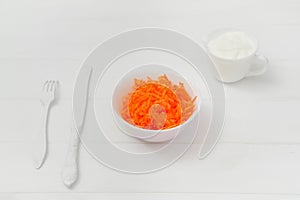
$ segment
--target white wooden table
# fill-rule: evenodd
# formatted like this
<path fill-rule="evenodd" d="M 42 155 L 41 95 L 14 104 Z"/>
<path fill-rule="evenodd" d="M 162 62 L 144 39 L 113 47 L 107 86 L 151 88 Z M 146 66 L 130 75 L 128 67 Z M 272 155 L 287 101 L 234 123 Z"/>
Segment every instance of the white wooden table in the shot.
<path fill-rule="evenodd" d="M 0 199 L 202 199 L 300 199 L 300 50 L 300 2 L 296 0 L 251 0 L 247 1 L 231 0 L 224 1 L 220 0 L 163 0 L 91 1 L 53 0 L 49 1 L 29 0 L 25 1 L 7 0 L 0 0 L 0 182 Z M 116 172 L 101 165 L 82 148 L 80 154 L 80 166 L 81 174 L 77 185 L 71 190 L 67 189 L 61 181 L 61 171 L 67 150 L 70 126 L 71 99 L 73 84 L 82 61 L 95 46 L 109 37 L 122 31 L 143 26 L 153 26 L 173 29 L 183 33 L 200 42 L 202 37 L 215 28 L 226 27 L 235 27 L 254 33 L 260 41 L 260 52 L 270 59 L 270 67 L 266 74 L 260 77 L 246 79 L 234 84 L 226 85 L 227 117 L 222 138 L 212 154 L 204 160 L 198 160 L 196 156 L 200 144 L 195 144 L 178 162 L 166 169 L 153 174 L 141 175 L 129 175 Z M 41 86 L 46 79 L 60 79 L 60 100 L 51 113 L 49 132 L 49 152 L 47 160 L 42 169 L 38 171 L 34 169 L 31 157 L 31 139 L 38 129 L 40 110 L 39 98 Z"/>

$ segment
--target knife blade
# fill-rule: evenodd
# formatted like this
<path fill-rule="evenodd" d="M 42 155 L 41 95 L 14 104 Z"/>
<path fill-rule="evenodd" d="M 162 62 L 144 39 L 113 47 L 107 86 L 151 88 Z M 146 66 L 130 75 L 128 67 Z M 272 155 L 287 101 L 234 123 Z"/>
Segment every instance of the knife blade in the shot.
<path fill-rule="evenodd" d="M 76 83 L 75 87 L 79 88 L 78 89 L 74 91 L 73 99 L 74 98 L 76 98 L 77 99 L 79 103 L 75 105 L 78 107 L 74 107 L 74 104 L 73 107 L 74 113 L 74 118 L 77 125 L 78 131 L 80 132 L 82 128 L 85 116 L 86 106 L 87 105 L 88 93 L 89 83 L 93 68 L 90 66 L 86 66 L 88 67 L 85 67 L 81 70 L 80 75 L 77 80 Z"/>
<path fill-rule="evenodd" d="M 90 65 L 86 67 L 82 68 L 77 79 L 75 87 L 78 89 L 74 91 L 73 98 L 76 98 L 79 103 L 74 108 L 74 104 L 73 107 L 74 119 L 72 115 L 70 144 L 65 163 L 62 172 L 62 178 L 63 182 L 67 187 L 71 187 L 76 181 L 78 176 L 78 162 L 77 164 L 78 156 L 79 142 L 80 140 L 79 135 L 82 129 L 84 122 L 88 97 L 88 92 L 90 79 L 93 69 Z"/>

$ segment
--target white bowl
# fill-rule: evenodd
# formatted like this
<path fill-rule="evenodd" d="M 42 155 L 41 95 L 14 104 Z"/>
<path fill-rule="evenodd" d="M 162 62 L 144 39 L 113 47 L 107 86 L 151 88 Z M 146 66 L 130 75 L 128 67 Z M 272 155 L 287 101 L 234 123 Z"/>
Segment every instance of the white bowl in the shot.
<path fill-rule="evenodd" d="M 117 84 L 113 92 L 112 101 L 112 106 L 113 114 L 115 122 L 121 131 L 129 136 L 133 137 L 149 142 L 163 142 L 168 141 L 176 137 L 187 124 L 191 123 L 196 120 L 201 107 L 201 100 L 199 88 L 198 89 L 195 85 L 191 88 L 191 84 L 183 77 L 175 71 L 168 67 L 164 66 L 160 64 L 147 64 L 135 68 L 124 75 L 121 79 Z M 166 74 L 169 79 L 173 84 L 177 84 L 181 81 L 184 85 L 186 90 L 193 99 L 194 96 L 198 96 L 195 102 L 195 109 L 193 113 L 186 122 L 180 125 L 169 129 L 159 130 L 152 130 L 140 128 L 130 124 L 122 118 L 119 114 L 122 108 L 123 104 L 122 100 L 130 91 L 131 93 L 135 78 L 146 80 L 148 76 L 155 80 L 162 74 Z"/>

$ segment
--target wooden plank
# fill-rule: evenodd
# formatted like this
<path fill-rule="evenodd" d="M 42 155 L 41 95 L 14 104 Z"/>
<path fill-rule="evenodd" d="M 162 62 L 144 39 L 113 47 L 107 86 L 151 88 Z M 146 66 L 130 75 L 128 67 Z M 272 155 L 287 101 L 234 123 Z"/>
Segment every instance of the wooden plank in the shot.
<path fill-rule="evenodd" d="M 238 102 L 234 101 L 227 103 L 227 109 L 224 130 L 221 138 L 221 142 L 259 143 L 272 143 L 291 144 L 300 143 L 298 113 L 300 113 L 300 106 L 299 101 L 280 101 Z M 42 108 L 38 100 L 0 100 L 0 121 L 2 121 L 0 128 L 0 142 L 30 142 L 34 136 L 39 131 Z M 49 142 L 63 142 L 68 143 L 71 124 L 71 102 L 62 100 L 51 109 L 49 124 Z M 110 137 L 113 141 L 126 142 L 136 142 L 136 141 L 122 134 L 114 134 Z M 195 142 L 200 144 L 199 137 Z"/>
<path fill-rule="evenodd" d="M 212 200 L 217 200 L 221 199 L 226 200 L 279 200 L 285 199 L 286 200 L 297 200 L 300 198 L 299 195 L 284 195 L 262 194 L 230 194 L 224 193 L 218 194 L 206 193 L 200 194 L 202 193 L 116 193 L 55 193 L 45 193 L 41 194 L 37 193 L 19 193 L 15 194 L 0 194 L 0 198 L 4 199 L 25 200 L 50 200 L 54 199 L 59 200 L 96 200 L 100 199 L 113 200 L 137 200 L 141 199 L 148 200 L 183 200 L 181 199 L 190 200 L 197 200 L 201 199 Z"/>
<path fill-rule="evenodd" d="M 294 43 L 293 38 L 298 38 L 300 31 L 299 25 L 300 23 L 299 4 L 293 0 L 281 2 L 268 0 L 262 2 L 258 0 L 249 2 L 244 2 L 242 6 L 238 1 L 232 0 L 225 4 L 217 1 L 205 1 L 205 7 L 202 1 L 189 1 L 189 3 L 181 1 L 152 1 L 148 3 L 132 0 L 133 7 L 125 7 L 131 3 L 114 2 L 108 4 L 103 1 L 77 2 L 78 3 L 56 1 L 44 3 L 37 1 L 30 3 L 6 1 L 2 7 L 2 16 L 0 20 L 2 27 L 0 34 L 2 39 L 0 59 L 13 59 L 17 58 L 26 59 L 60 59 L 64 58 L 73 59 L 84 59 L 90 51 L 99 43 L 113 35 L 128 29 L 145 26 L 152 26 L 170 28 L 187 34 L 199 42 L 210 31 L 219 27 L 237 27 L 254 33 L 259 39 L 262 52 L 272 59 L 298 59 L 299 45 L 290 46 Z M 26 11 L 32 9 L 31 13 Z M 255 13 L 255 17 L 250 13 Z"/>
<path fill-rule="evenodd" d="M 27 99 L 38 99 L 40 95 L 42 85 L 46 80 L 51 79 L 60 80 L 60 99 L 68 100 L 70 101 L 76 76 L 80 68 L 81 62 L 80 60 L 63 60 L 59 61 L 37 60 L 23 60 L 17 59 L 13 61 L 5 61 L 0 59 L 0 65 L 2 66 L 0 69 L 0 100 L 14 99 L 18 100 Z M 300 93 L 297 92 L 300 84 L 298 75 L 300 72 L 298 61 L 277 60 L 271 62 L 268 71 L 264 75 L 257 77 L 250 77 L 234 84 L 224 84 L 227 102 L 234 102 L 239 101 L 246 102 L 261 101 L 265 100 L 274 101 L 289 101 L 300 100 Z"/>
<path fill-rule="evenodd" d="M 140 175 L 132 175 L 117 172 L 101 165 L 89 155 L 86 151 L 82 150 L 80 156 L 80 178 L 78 184 L 73 188 L 72 192 L 100 192 L 113 193 L 117 192 L 136 193 L 158 193 L 162 192 L 167 193 L 177 192 L 192 193 L 222 193 L 273 194 L 277 195 L 282 194 L 298 194 L 300 189 L 297 183 L 299 179 L 299 169 L 300 145 L 268 145 L 252 144 L 220 143 L 211 155 L 204 160 L 198 160 L 197 155 L 199 145 L 193 145 L 191 149 L 181 158 L 176 163 L 165 169 L 155 173 Z M 67 148 L 66 143 L 53 143 L 49 145 L 49 154 L 44 166 L 41 170 L 34 169 L 31 158 L 30 147 L 30 143 L 1 143 L 0 148 L 0 160 L 2 160 L 0 174 L 0 184 L 1 192 L 9 193 L 16 192 L 20 193 L 67 192 L 71 192 L 64 187 L 61 181 L 60 175 Z"/>

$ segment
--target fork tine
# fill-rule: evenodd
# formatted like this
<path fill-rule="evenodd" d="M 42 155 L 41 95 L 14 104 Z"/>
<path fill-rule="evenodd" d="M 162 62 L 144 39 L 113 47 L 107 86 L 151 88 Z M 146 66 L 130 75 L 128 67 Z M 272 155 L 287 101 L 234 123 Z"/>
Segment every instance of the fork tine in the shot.
<path fill-rule="evenodd" d="M 56 82 L 57 81 L 52 80 L 51 83 L 51 87 L 50 91 L 53 92 L 55 92 Z"/>
<path fill-rule="evenodd" d="M 55 93 L 58 86 L 59 82 L 58 81 L 54 81 L 54 86 L 53 90 Z"/>
<path fill-rule="evenodd" d="M 51 90 L 52 80 L 49 80 L 48 83 L 47 88 L 47 92 L 51 92 Z"/>
<path fill-rule="evenodd" d="M 51 79 L 49 86 L 49 92 L 52 92 L 53 90 L 53 85 L 54 81 L 52 80 Z"/>
<path fill-rule="evenodd" d="M 43 87 L 43 91 L 47 91 L 47 87 L 49 82 L 48 80 L 44 83 Z"/>

